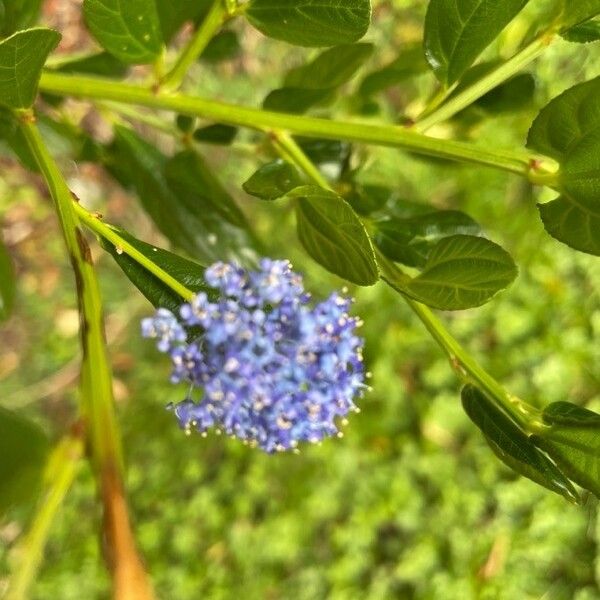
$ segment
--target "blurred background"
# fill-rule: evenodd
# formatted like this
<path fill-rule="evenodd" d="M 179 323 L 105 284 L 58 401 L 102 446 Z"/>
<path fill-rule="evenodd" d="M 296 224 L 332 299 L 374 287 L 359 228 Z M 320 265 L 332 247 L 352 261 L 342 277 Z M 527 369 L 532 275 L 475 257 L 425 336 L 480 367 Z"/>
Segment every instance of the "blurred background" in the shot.
<path fill-rule="evenodd" d="M 366 353 L 373 389 L 347 427 L 344 438 L 301 449 L 301 454 L 269 456 L 218 436 L 185 437 L 164 405 L 181 399 L 186 391 L 168 384 L 169 365 L 139 333 L 139 320 L 152 309 L 106 254 L 94 246 L 107 314 L 107 329 L 126 454 L 129 498 L 139 544 L 160 598 L 180 600 L 201 598 L 290 599 L 497 599 L 592 600 L 600 598 L 600 523 L 597 500 L 577 507 L 512 472 L 499 463 L 460 407 L 459 384 L 443 356 L 405 305 L 383 286 L 355 290 L 355 312 L 363 318 Z M 495 171 L 415 158 L 390 149 L 355 148 L 353 158 L 363 183 L 384 186 L 397 200 L 465 210 L 514 255 L 521 275 L 513 286 L 482 309 L 442 315 L 450 330 L 509 390 L 538 406 L 565 399 L 600 411 L 600 261 L 562 246 L 544 233 L 534 202 L 540 193 L 523 180 Z M 78 324 L 73 282 L 52 207 L 40 178 L 25 171 L 3 146 L 0 162 L 0 227 L 19 276 L 17 307 L 11 319 L 0 326 L 0 404 L 33 418 L 56 440 L 77 414 Z M 69 600 L 107 598 L 110 587 L 100 551 L 98 506 L 91 472 L 85 464 L 55 523 L 33 598 Z M 600 48 L 557 40 L 532 67 L 533 93 L 517 105 L 470 108 L 433 133 L 509 148 L 522 148 L 530 124 L 540 107 L 570 85 L 600 74 Z M 376 44 L 377 52 L 335 105 L 316 111 L 345 117 L 360 111 L 391 122 L 416 109 L 434 88 L 433 76 L 426 72 L 368 97 L 356 93 L 365 74 L 391 61 L 421 38 L 426 2 L 417 0 L 375 1 L 374 23 L 365 39 Z M 188 85 L 188 92 L 254 106 L 281 83 L 284 70 L 299 64 L 313 53 L 270 40 L 236 22 L 240 49 L 223 60 L 198 64 Z M 205 153 L 218 176 L 237 200 L 273 256 L 290 258 L 318 298 L 343 284 L 310 261 L 296 242 L 292 216 L 285 205 L 253 201 L 240 186 L 256 168 L 252 135 L 244 133 L 233 148 L 207 147 Z M 91 207 L 144 240 L 165 245 L 136 203 L 100 166 L 73 162 L 60 138 L 44 131 L 75 192 Z M 80 1 L 49 0 L 44 3 L 44 22 L 62 32 L 61 53 L 94 47 L 80 22 Z M 13 547 L 31 515 L 31 506 L 11 511 L 0 525 L 0 595 L 6 584 Z M 71 102 L 63 110 L 101 141 L 110 135 L 110 122 L 87 104 Z M 511 55 L 517 34 L 544 3 L 534 2 L 487 52 Z M 169 153 L 173 140 L 145 126 L 136 127 L 145 137 Z"/>

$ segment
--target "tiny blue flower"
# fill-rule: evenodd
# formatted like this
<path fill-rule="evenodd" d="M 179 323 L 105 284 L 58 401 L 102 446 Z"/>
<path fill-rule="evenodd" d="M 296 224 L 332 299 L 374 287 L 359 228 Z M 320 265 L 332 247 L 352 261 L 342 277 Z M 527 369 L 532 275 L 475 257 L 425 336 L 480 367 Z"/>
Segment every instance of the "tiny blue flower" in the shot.
<path fill-rule="evenodd" d="M 205 435 L 208 429 L 214 428 L 270 452 L 293 449 L 302 441 L 317 442 L 328 436 L 341 435 L 337 423 L 357 408 L 355 402 L 367 389 L 362 358 L 363 340 L 355 334 L 361 320 L 348 315 L 352 300 L 336 293 L 314 306 L 310 306 L 310 295 L 305 292 L 301 276 L 293 271 L 289 261 L 262 259 L 258 271 L 248 272 L 236 264 L 217 262 L 205 270 L 206 283 L 218 292 L 215 302 L 202 292 L 180 307 L 179 319 L 168 310 L 158 309 L 154 317 L 142 320 L 142 335 L 157 339 L 158 350 L 169 353 L 173 364 L 172 383 L 186 382 L 202 396 L 196 402 L 190 395 L 177 405 L 170 405 L 180 425 L 188 433 L 195 429 Z"/>

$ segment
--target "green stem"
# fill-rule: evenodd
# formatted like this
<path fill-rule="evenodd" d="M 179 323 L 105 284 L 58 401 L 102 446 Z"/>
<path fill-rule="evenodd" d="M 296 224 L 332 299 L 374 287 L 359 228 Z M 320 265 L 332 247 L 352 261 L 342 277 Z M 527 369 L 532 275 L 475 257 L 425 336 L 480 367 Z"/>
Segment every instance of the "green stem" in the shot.
<path fill-rule="evenodd" d="M 49 153 L 32 117 L 29 113 L 21 118 L 21 129 L 24 135 L 48 186 L 56 207 L 67 248 L 75 275 L 81 315 L 83 356 L 82 371 L 82 410 L 88 422 L 93 457 L 97 468 L 102 469 L 106 464 L 122 466 L 122 453 L 114 409 L 110 368 L 104 344 L 102 306 L 99 287 L 89 250 L 72 207 L 72 195 L 54 160 Z"/>
<path fill-rule="evenodd" d="M 307 174 L 316 184 L 325 189 L 331 189 L 328 182 L 315 165 L 306 155 L 297 143 L 289 134 L 279 131 L 271 131 L 269 134 L 276 150 L 288 158 Z"/>
<path fill-rule="evenodd" d="M 446 354 L 452 367 L 464 383 L 472 383 L 485 392 L 501 411 L 525 432 L 530 432 L 534 415 L 534 409 L 508 393 L 504 387 L 484 369 L 477 362 L 468 352 L 448 331 L 442 323 L 428 307 L 404 295 L 402 291 L 402 283 L 406 276 L 394 263 L 378 252 L 378 262 L 382 270 L 382 279 L 403 297 L 406 302 L 423 323 L 433 338 Z"/>
<path fill-rule="evenodd" d="M 427 136 L 403 127 L 346 121 L 336 121 L 320 118 L 273 112 L 178 94 L 166 94 L 160 91 L 155 92 L 132 85 L 96 78 L 45 72 L 41 77 L 40 90 L 53 94 L 142 105 L 157 109 L 171 110 L 183 114 L 193 115 L 216 121 L 263 131 L 278 130 L 309 137 L 351 141 L 393 147 L 420 154 L 492 167 L 529 178 L 531 163 L 539 157 L 528 153 L 494 150 L 464 142 L 439 139 Z"/>
<path fill-rule="evenodd" d="M 508 60 L 497 67 L 471 85 L 451 96 L 453 88 L 449 89 L 446 95 L 447 100 L 441 104 L 438 102 L 433 110 L 423 113 L 416 121 L 413 127 L 416 131 L 425 132 L 433 126 L 450 118 L 517 73 L 543 53 L 554 38 L 554 31 L 539 36 Z"/>
<path fill-rule="evenodd" d="M 227 7 L 224 0 L 215 0 L 211 8 L 189 42 L 182 51 L 174 65 L 168 73 L 160 80 L 159 87 L 167 91 L 175 91 L 180 87 L 189 69 L 203 52 L 208 44 L 229 16 Z"/>
<path fill-rule="evenodd" d="M 406 296 L 402 291 L 402 285 L 408 277 L 391 261 L 380 252 L 376 250 L 379 267 L 383 270 L 382 279 L 400 294 L 423 323 L 434 339 L 447 355 L 452 367 L 463 382 L 473 383 L 483 390 L 510 419 L 524 431 L 529 431 L 531 422 L 530 410 L 519 401 L 508 394 L 501 384 L 482 368 L 447 330 L 442 323 L 428 307 Z M 307 156 L 292 138 L 275 131 L 272 135 L 285 154 L 293 159 L 297 167 L 301 169 L 318 185 L 326 189 L 333 189 Z"/>
<path fill-rule="evenodd" d="M 30 528 L 19 548 L 18 562 L 11 579 L 8 594 L 5 600 L 26 600 L 43 558 L 44 549 L 53 523 L 77 473 L 84 448 L 83 442 L 80 436 L 73 434 L 63 439 L 53 451 L 49 459 L 45 475 L 46 489 L 42 500 L 34 517 Z"/>
<path fill-rule="evenodd" d="M 111 371 L 105 342 L 102 305 L 99 286 L 93 265 L 90 249 L 85 239 L 73 206 L 72 195 L 56 163 L 46 147 L 37 127 L 31 110 L 18 113 L 22 132 L 48 186 L 55 205 L 75 276 L 79 306 L 81 342 L 83 355 L 80 380 L 81 410 L 87 434 L 91 457 L 104 510 L 103 530 L 108 564 L 112 572 L 114 599 L 119 600 L 137 599 L 148 600 L 153 598 L 152 590 L 136 547 L 128 516 L 123 480 L 123 466 L 121 442 L 114 406 Z"/>
<path fill-rule="evenodd" d="M 73 202 L 74 209 L 80 220 L 91 230 L 99 236 L 111 243 L 117 250 L 123 252 L 187 301 L 193 298 L 194 293 L 153 262 L 120 235 L 118 231 L 108 224 L 104 223 L 99 217 L 89 212 L 77 202 Z"/>

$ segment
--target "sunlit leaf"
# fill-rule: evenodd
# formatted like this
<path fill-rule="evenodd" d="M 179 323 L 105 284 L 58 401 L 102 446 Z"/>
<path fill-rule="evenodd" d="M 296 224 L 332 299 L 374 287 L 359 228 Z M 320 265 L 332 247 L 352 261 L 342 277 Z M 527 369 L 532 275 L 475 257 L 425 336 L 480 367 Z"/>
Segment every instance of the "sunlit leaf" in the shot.
<path fill-rule="evenodd" d="M 364 36 L 370 24 L 371 11 L 370 0 L 250 0 L 244 14 L 252 25 L 267 36 L 301 46 L 316 47 L 323 47 L 355 42 Z"/>
<path fill-rule="evenodd" d="M 427 59 L 439 80 L 446 85 L 451 85 L 459 79 L 483 51 L 521 10 L 529 0 L 430 0 L 426 14 L 424 47 Z"/>

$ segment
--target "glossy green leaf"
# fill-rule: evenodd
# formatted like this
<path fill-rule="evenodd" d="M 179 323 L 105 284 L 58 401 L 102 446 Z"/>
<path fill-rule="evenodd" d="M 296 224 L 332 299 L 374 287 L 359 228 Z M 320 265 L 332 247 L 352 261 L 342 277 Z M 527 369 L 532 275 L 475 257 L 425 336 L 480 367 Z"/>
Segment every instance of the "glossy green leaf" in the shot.
<path fill-rule="evenodd" d="M 204 283 L 204 267 L 196 262 L 186 259 L 168 251 L 146 243 L 137 239 L 122 229 L 112 226 L 118 234 L 159 267 L 179 282 L 194 292 L 203 291 L 210 294 L 214 292 Z M 121 250 L 102 238 L 101 244 L 111 255 L 129 279 L 155 307 L 164 307 L 176 313 L 184 300 L 168 286 Z"/>
<path fill-rule="evenodd" d="M 441 239 L 431 250 L 421 274 L 409 282 L 406 286 L 405 292 L 414 298 L 432 307 L 444 310 L 459 310 L 479 306 L 490 300 L 496 293 L 510 285 L 517 275 L 516 265 L 508 253 L 496 244 L 484 238 L 467 235 L 455 235 Z"/>
<path fill-rule="evenodd" d="M 209 10 L 213 0 L 156 0 L 156 7 L 163 39 L 168 43 L 186 22 L 199 23 Z"/>
<path fill-rule="evenodd" d="M 35 24 L 37 20 L 42 4 L 42 0 L 0 0 L 0 38 L 8 36 L 19 30 L 25 29 Z"/>
<path fill-rule="evenodd" d="M 173 175 L 176 167 L 170 166 L 171 177 L 167 179 L 167 167 L 169 159 L 133 131 L 122 127 L 115 127 L 115 142 L 107 157 L 107 167 L 123 185 L 134 189 L 143 207 L 161 232 L 174 244 L 205 264 L 232 259 L 245 262 L 248 255 L 248 240 L 244 230 L 229 223 L 224 217 L 223 211 L 230 218 L 236 218 L 230 206 L 222 206 L 218 212 L 214 204 L 223 198 L 214 186 L 196 179 L 191 186 L 189 179 L 197 177 L 197 172 L 186 174 L 185 178 L 175 181 Z M 204 186 L 204 194 L 199 186 Z"/>
<path fill-rule="evenodd" d="M 274 200 L 283 196 L 290 191 L 302 184 L 302 178 L 297 168 L 293 165 L 285 161 L 280 159 L 264 165 L 245 182 L 242 187 L 249 195 L 260 198 L 264 200 Z"/>
<path fill-rule="evenodd" d="M 371 11 L 370 0 L 250 0 L 244 13 L 250 23 L 266 36 L 285 41 L 294 45 L 312 47 L 324 47 L 355 42 L 364 36 L 370 24 Z"/>
<path fill-rule="evenodd" d="M 288 193 L 287 198 L 297 199 L 296 212 L 298 237 L 306 250 L 314 260 L 331 272 L 353 283 L 366 286 L 375 284 L 379 277 L 378 268 L 371 241 L 362 223 L 345 200 L 333 192 L 313 185 L 297 187 Z"/>
<path fill-rule="evenodd" d="M 11 258 L 5 246 L 0 239 L 0 321 L 4 320 L 10 316 L 14 303 L 16 289 L 15 286 L 15 277 Z"/>
<path fill-rule="evenodd" d="M 159 19 L 154 0 L 84 0 L 83 7 L 83 12 L 86 24 L 92 34 L 104 49 L 123 62 L 129 64 L 146 64 L 153 63 L 161 54 L 163 45 Z"/>
<path fill-rule="evenodd" d="M 38 492 L 49 447 L 47 439 L 44 433 L 37 425 L 15 413 L 0 406 L 0 462 L 0 516 L 12 506 L 33 500 Z"/>
<path fill-rule="evenodd" d="M 350 80 L 361 66 L 370 58 L 374 49 L 373 45 L 368 43 L 339 45 L 325 50 L 309 63 L 290 70 L 285 76 L 284 83 L 286 87 L 313 89 L 327 89 L 339 87 Z"/>
<path fill-rule="evenodd" d="M 571 42 L 580 43 L 591 43 L 600 40 L 600 20 L 594 19 L 595 20 L 590 20 L 575 26 L 567 30 L 561 34 L 564 39 Z"/>
<path fill-rule="evenodd" d="M 203 202 L 209 203 L 213 211 L 218 213 L 231 224 L 242 228 L 246 226 L 246 219 L 234 200 L 213 173 L 200 154 L 191 150 L 180 152 L 171 158 L 166 165 L 165 171 L 167 179 L 174 189 L 179 189 L 182 193 L 191 192 L 204 198 Z"/>
<path fill-rule="evenodd" d="M 333 90 L 327 89 L 308 89 L 288 87 L 274 89 L 266 96 L 263 102 L 263 108 L 271 111 L 298 114 L 302 114 L 312 107 L 316 105 L 330 101 L 333 97 Z"/>
<path fill-rule="evenodd" d="M 220 145 L 228 145 L 232 143 L 238 132 L 237 128 L 229 125 L 221 124 L 215 124 L 199 128 L 194 131 L 193 136 L 194 140 L 201 143 L 206 143 Z"/>
<path fill-rule="evenodd" d="M 35 28 L 16 33 L 0 42 L 0 104 L 15 109 L 28 108 L 33 105 L 36 95 L 42 68 L 49 54 L 58 44 L 61 37 L 59 33 L 53 30 L 41 28 Z"/>
<path fill-rule="evenodd" d="M 407 218 L 389 217 L 375 222 L 376 230 L 374 241 L 379 248 L 389 259 L 414 267 L 424 267 L 431 252 L 440 239 L 458 234 L 471 235 L 476 236 L 481 234 L 481 228 L 472 218 L 463 212 L 450 210 L 430 213 Z"/>
<path fill-rule="evenodd" d="M 588 410 L 566 402 L 559 402 L 550 405 L 544 409 L 543 420 L 550 426 L 536 436 L 535 441 L 574 482 L 593 493 L 600 499 L 600 415 Z"/>
<path fill-rule="evenodd" d="M 561 31 L 565 32 L 569 29 L 583 23 L 588 20 L 600 14 L 600 0 L 563 0 L 563 8 L 560 21 L 562 26 Z"/>
<path fill-rule="evenodd" d="M 202 61 L 213 63 L 232 59 L 239 55 L 241 48 L 237 33 L 230 30 L 226 30 L 220 32 L 212 38 L 200 57 Z"/>
<path fill-rule="evenodd" d="M 463 407 L 468 416 L 479 428 L 484 434 L 492 450 L 505 464 L 518 473 L 574 502 L 579 500 L 578 495 L 572 484 L 561 472 L 533 443 L 526 435 L 477 388 L 471 385 L 466 385 L 462 390 L 461 395 Z"/>
<path fill-rule="evenodd" d="M 425 23 L 425 34 L 424 43 L 426 58 L 440 81 L 446 85 L 451 85 L 461 77 L 483 51 L 521 10 L 529 0 L 431 0 L 428 6 Z"/>
<path fill-rule="evenodd" d="M 547 231 L 557 239 L 576 249 L 595 255 L 600 255 L 600 105 L 597 100 L 600 95 L 600 77 L 572 87 L 553 100 L 539 113 L 530 130 L 527 143 L 528 147 L 558 160 L 561 164 L 558 185 L 561 195 L 557 200 L 538 206 Z"/>

